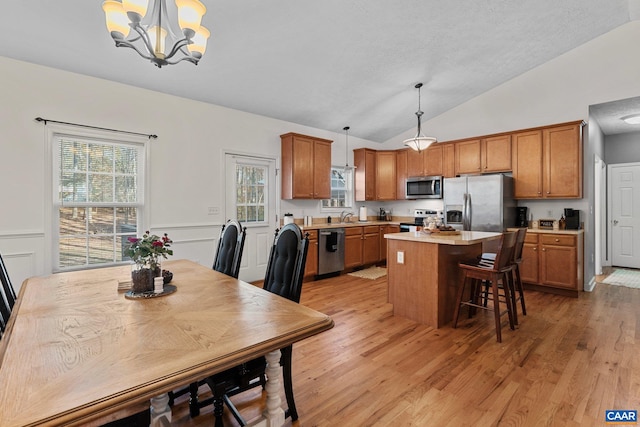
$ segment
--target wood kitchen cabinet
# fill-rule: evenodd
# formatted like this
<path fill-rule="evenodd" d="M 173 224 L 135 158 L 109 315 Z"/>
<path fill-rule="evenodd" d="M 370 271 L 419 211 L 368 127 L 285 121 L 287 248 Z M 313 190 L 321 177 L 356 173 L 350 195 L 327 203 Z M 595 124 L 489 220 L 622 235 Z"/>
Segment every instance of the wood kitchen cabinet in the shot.
<path fill-rule="evenodd" d="M 497 135 L 484 138 L 455 142 L 455 168 L 456 174 L 486 173 L 505 172 L 511 171 L 512 167 L 511 140 L 511 135 Z"/>
<path fill-rule="evenodd" d="M 443 145 L 445 144 L 434 143 L 426 149 L 420 152 L 411 149 L 407 150 L 407 177 L 422 176 L 443 176 L 443 151 L 444 153 Z"/>
<path fill-rule="evenodd" d="M 376 164 L 375 168 L 376 172 L 375 188 L 376 196 L 376 200 L 385 201 L 396 200 L 396 155 L 395 151 L 386 150 L 388 151 L 376 151 Z"/>
<path fill-rule="evenodd" d="M 582 198 L 582 168 L 583 163 L 582 132 L 582 121 L 558 125 L 524 131 L 513 134 L 513 150 L 512 159 L 515 188 L 514 192 L 515 198 L 523 199 L 556 198 Z"/>
<path fill-rule="evenodd" d="M 386 224 L 388 225 L 381 225 L 380 228 L 379 235 L 380 243 L 379 248 L 380 246 L 380 252 L 379 257 L 380 261 L 385 261 L 387 258 L 387 239 L 383 237 L 386 234 L 396 233 L 400 232 L 400 225 Z"/>
<path fill-rule="evenodd" d="M 413 150 L 405 149 L 401 150 L 396 150 L 396 200 L 402 200 L 406 199 L 406 180 L 409 175 L 408 174 L 407 164 L 409 151 L 413 151 Z"/>
<path fill-rule="evenodd" d="M 345 227 L 345 257 L 344 268 L 349 269 L 363 265 L 363 227 Z"/>
<path fill-rule="evenodd" d="M 380 259 L 380 226 L 377 225 L 373 226 L 366 226 L 362 227 L 363 229 L 363 257 L 362 255 L 364 265 L 377 263 Z"/>
<path fill-rule="evenodd" d="M 355 177 L 354 183 L 355 201 L 366 201 L 375 200 L 376 196 L 376 151 L 371 149 L 363 148 L 353 150 L 354 154 Z"/>
<path fill-rule="evenodd" d="M 454 177 L 456 176 L 455 165 L 455 144 L 451 143 L 443 143 L 441 144 L 443 151 L 443 165 L 442 176 L 446 178 Z"/>
<path fill-rule="evenodd" d="M 528 230 L 523 249 L 523 259 L 520 267 L 521 279 L 529 287 L 540 291 L 556 293 L 577 297 L 579 291 L 583 290 L 583 232 L 567 234 L 559 232 L 547 233 Z"/>
<path fill-rule="evenodd" d="M 331 173 L 331 147 L 332 141 L 315 137 L 293 133 L 281 134 L 282 180 L 282 199 L 329 199 L 331 195 L 330 177 Z"/>
<path fill-rule="evenodd" d="M 380 258 L 380 226 L 376 225 L 367 226 L 345 227 L 345 269 L 349 269 L 369 264 L 374 264 L 378 262 Z"/>
<path fill-rule="evenodd" d="M 310 276 L 314 276 L 318 274 L 318 230 L 309 230 L 309 242 L 304 275 L 306 277 Z"/>

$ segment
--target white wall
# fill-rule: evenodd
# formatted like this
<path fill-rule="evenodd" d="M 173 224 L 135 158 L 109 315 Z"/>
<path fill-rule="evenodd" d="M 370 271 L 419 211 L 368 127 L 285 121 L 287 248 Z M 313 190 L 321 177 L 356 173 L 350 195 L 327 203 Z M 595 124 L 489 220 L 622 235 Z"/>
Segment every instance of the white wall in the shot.
<path fill-rule="evenodd" d="M 640 162 L 640 132 L 635 132 L 629 133 L 607 136 L 606 135 L 605 154 L 603 158 L 607 164 L 629 163 Z"/>

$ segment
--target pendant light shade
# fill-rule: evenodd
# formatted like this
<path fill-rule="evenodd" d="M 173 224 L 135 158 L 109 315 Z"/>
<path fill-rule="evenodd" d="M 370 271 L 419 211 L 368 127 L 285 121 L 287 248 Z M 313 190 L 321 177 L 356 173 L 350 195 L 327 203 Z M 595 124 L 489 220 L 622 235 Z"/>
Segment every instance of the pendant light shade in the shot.
<path fill-rule="evenodd" d="M 421 107 L 420 90 L 423 85 L 422 83 L 419 83 L 414 86 L 418 91 L 419 96 L 418 97 L 418 111 L 415 113 L 417 117 L 418 122 L 417 129 L 417 133 L 415 137 L 408 139 L 403 142 L 405 146 L 409 147 L 414 150 L 420 152 L 426 149 L 433 143 L 437 142 L 437 139 L 434 137 L 429 137 L 425 136 L 422 132 L 421 125 L 421 116 L 423 115 L 423 111 L 421 111 Z"/>

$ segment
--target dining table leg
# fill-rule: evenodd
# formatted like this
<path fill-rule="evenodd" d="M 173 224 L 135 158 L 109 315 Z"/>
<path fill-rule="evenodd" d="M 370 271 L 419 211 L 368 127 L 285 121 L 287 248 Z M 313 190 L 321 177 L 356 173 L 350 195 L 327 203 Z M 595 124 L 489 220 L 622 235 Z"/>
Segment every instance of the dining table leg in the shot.
<path fill-rule="evenodd" d="M 277 350 L 268 353 L 265 356 L 267 363 L 266 371 L 267 381 L 265 385 L 265 390 L 267 394 L 266 401 L 266 409 L 261 418 L 247 425 L 254 427 L 256 426 L 265 427 L 280 427 L 284 425 L 285 421 L 285 413 L 281 406 L 280 392 L 282 387 L 282 370 L 280 365 L 281 351 Z"/>
<path fill-rule="evenodd" d="M 171 408 L 168 403 L 169 401 L 169 396 L 167 392 L 158 396 L 151 398 L 150 417 L 150 427 L 162 427 L 171 425 L 172 415 Z"/>

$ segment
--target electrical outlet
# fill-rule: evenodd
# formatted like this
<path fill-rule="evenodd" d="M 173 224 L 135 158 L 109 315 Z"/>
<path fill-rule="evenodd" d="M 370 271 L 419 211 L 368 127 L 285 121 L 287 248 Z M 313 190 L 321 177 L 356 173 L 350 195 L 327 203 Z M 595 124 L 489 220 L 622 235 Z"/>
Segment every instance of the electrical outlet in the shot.
<path fill-rule="evenodd" d="M 397 254 L 397 263 L 400 264 L 404 264 L 404 251 L 398 251 Z"/>
<path fill-rule="evenodd" d="M 220 208 L 218 207 L 208 207 L 207 215 L 219 215 L 220 213 Z"/>

